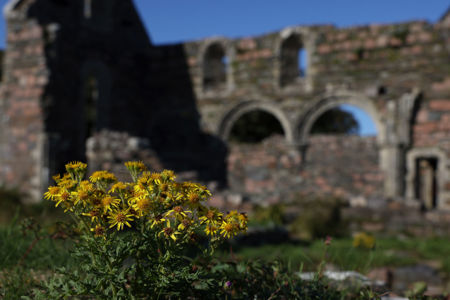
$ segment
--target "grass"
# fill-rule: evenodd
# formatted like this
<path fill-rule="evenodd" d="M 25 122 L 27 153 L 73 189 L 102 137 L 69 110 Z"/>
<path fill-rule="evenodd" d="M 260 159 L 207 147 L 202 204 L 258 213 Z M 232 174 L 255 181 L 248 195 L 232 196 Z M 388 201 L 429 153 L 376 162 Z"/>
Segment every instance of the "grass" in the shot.
<path fill-rule="evenodd" d="M 65 229 L 54 225 L 56 221 L 63 220 L 61 210 L 53 208 L 51 204 L 46 203 L 30 206 L 21 206 L 14 203 L 15 198 L 11 197 L 13 201 L 3 201 L 0 188 L 0 208 L 2 212 L 0 219 L 0 299 L 17 299 L 17 295 L 27 295 L 31 297 L 30 291 L 34 288 L 38 288 L 44 279 L 49 277 L 57 268 L 64 266 L 70 268 L 73 263 L 69 253 L 72 243 L 71 239 L 59 239 L 64 236 Z M 411 265 L 425 261 L 434 261 L 445 275 L 450 279 L 450 241 L 444 237 L 377 237 L 375 249 L 359 249 L 352 246 L 353 239 L 347 238 L 334 239 L 330 246 L 326 247 L 323 240 L 315 240 L 308 243 L 296 242 L 273 245 L 266 245 L 255 247 L 238 245 L 233 247 L 233 257 L 239 260 L 249 260 L 258 259 L 269 262 L 279 260 L 293 270 L 316 271 L 322 261 L 342 270 L 354 270 L 364 274 L 374 268 L 387 266 L 392 267 Z M 231 253 L 227 250 L 222 250 L 217 253 L 218 258 L 229 259 Z M 34 221 L 28 217 L 34 216 Z"/>
<path fill-rule="evenodd" d="M 52 227 L 43 229 L 37 236 L 32 232 L 24 233 L 22 228 L 14 221 L 11 225 L 0 227 L 0 257 L 0 269 L 6 269 L 18 266 L 34 269 L 41 269 L 45 270 L 69 264 L 70 259 L 68 253 L 71 243 L 67 240 L 59 239 L 57 233 L 49 233 L 55 231 Z"/>
<path fill-rule="evenodd" d="M 331 264 L 341 270 L 352 270 L 364 273 L 368 273 L 371 269 L 385 266 L 392 267 L 411 265 L 424 261 L 437 261 L 441 266 L 441 271 L 450 277 L 450 257 L 447 256 L 450 251 L 450 241 L 446 238 L 398 238 L 390 237 L 377 239 L 376 246 L 374 249 L 366 249 L 354 248 L 352 245 L 353 240 L 348 238 L 333 240 L 328 248 L 325 246 L 323 241 L 317 240 L 308 244 L 296 243 L 288 243 L 277 245 L 267 245 L 256 247 L 246 246 L 233 248 L 233 255 L 238 259 L 260 259 L 263 261 L 269 261 L 278 260 L 295 268 L 301 268 L 306 271 L 312 271 L 317 270 L 317 267 L 324 259 L 327 264 Z M 229 257 L 229 251 L 222 251 L 218 255 L 223 258 Z"/>
<path fill-rule="evenodd" d="M 69 253 L 72 243 L 69 239 L 62 239 L 63 235 L 61 230 L 61 226 L 50 225 L 57 219 L 54 215 L 49 216 L 44 207 L 35 206 L 32 210 L 40 214 L 35 214 L 38 219 L 33 219 L 27 218 L 29 211 L 24 212 L 17 208 L 15 213 L 8 216 L 9 223 L 3 222 L 0 226 L 0 299 L 17 299 L 23 296 L 33 296 L 31 293 L 33 289 L 40 287 L 43 281 L 51 275 L 55 269 L 64 266 L 70 266 L 72 263 Z M 44 227 L 39 226 L 42 223 Z"/>
<path fill-rule="evenodd" d="M 352 247 L 352 239 L 346 238 L 332 240 L 331 246 L 325 246 L 323 241 L 317 240 L 310 243 L 287 243 L 276 245 L 266 245 L 257 247 L 243 246 L 234 246 L 232 256 L 238 260 L 248 260 L 259 259 L 267 262 L 278 260 L 287 265 L 290 270 L 316 271 L 322 260 L 342 270 L 353 270 L 365 273 L 374 268 L 386 266 L 392 267 L 410 265 L 426 260 L 438 261 L 442 267 L 442 271 L 450 278 L 450 259 L 447 254 L 450 253 L 450 242 L 445 238 L 377 238 L 375 249 L 361 249 Z M 30 291 L 35 288 L 39 288 L 42 281 L 49 277 L 56 268 L 64 266 L 70 268 L 72 262 L 69 253 L 72 241 L 56 239 L 53 227 L 44 227 L 37 233 L 28 227 L 28 234 L 23 235 L 23 227 L 17 215 L 10 224 L 0 226 L 0 289 L 0 299 L 16 299 L 17 295 L 24 295 L 33 296 Z M 219 251 L 218 258 L 229 259 L 230 251 Z M 25 219 L 25 225 L 29 225 Z"/>

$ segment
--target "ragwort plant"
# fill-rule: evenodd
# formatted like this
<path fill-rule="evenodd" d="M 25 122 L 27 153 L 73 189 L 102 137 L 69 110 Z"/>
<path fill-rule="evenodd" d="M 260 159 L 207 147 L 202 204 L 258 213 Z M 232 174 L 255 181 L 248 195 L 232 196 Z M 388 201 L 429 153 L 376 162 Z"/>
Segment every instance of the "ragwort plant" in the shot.
<path fill-rule="evenodd" d="M 66 165 L 67 174 L 55 176 L 56 185 L 48 188 L 43 198 L 53 201 L 72 217 L 80 234 L 73 253 L 78 262 L 78 267 L 74 269 L 62 269 L 45 284 L 45 288 L 37 291 L 35 297 L 45 299 L 72 297 L 109 299 L 206 297 L 217 294 L 223 284 L 202 268 L 197 268 L 193 260 L 199 252 L 202 259 L 210 258 L 218 244 L 224 240 L 246 231 L 247 227 L 247 215 L 234 211 L 224 214 L 215 208 L 205 205 L 211 194 L 203 185 L 189 182 L 177 183 L 173 172 L 166 170 L 160 173 L 148 172 L 143 162 L 128 162 L 124 164 L 131 174 L 132 182 L 118 181 L 115 175 L 106 171 L 96 171 L 85 181 L 86 164 L 79 162 L 73 162 Z"/>

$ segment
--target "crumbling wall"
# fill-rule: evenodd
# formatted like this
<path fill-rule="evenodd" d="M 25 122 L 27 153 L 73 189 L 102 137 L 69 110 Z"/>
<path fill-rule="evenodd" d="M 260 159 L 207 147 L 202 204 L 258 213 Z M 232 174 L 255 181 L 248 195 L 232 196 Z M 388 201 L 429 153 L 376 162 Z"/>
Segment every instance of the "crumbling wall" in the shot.
<path fill-rule="evenodd" d="M 379 155 L 376 137 L 318 135 L 311 137 L 307 156 L 303 157 L 287 145 L 281 136 L 274 136 L 265 140 L 259 144 L 231 144 L 228 159 L 228 175 L 230 188 L 235 192 L 240 193 L 251 202 L 265 204 L 270 203 L 289 202 L 300 196 L 332 196 L 353 201 L 357 200 L 365 205 L 372 200 L 377 202 L 382 197 L 383 175 L 379 167 Z"/>
<path fill-rule="evenodd" d="M 5 184 L 20 186 L 37 197 L 49 174 L 61 171 L 68 160 L 85 159 L 86 139 L 102 129 L 122 132 L 151 141 L 152 149 L 163 167 L 180 172 L 193 171 L 203 181 L 218 181 L 224 187 L 228 178 L 231 187 L 241 190 L 251 172 L 234 178 L 235 168 L 227 171 L 226 158 L 229 150 L 229 162 L 256 155 L 273 162 L 274 157 L 260 154 L 262 145 L 242 151 L 229 144 L 227 138 L 234 122 L 246 113 L 255 110 L 262 110 L 275 116 L 284 131 L 286 146 L 276 146 L 276 163 L 293 165 L 277 175 L 305 182 L 304 191 L 336 193 L 334 184 L 345 186 L 343 194 L 361 194 L 377 198 L 381 189 L 384 196 L 394 199 L 405 197 L 414 199 L 413 187 L 416 175 L 408 164 L 428 151 L 439 160 L 439 202 L 450 206 L 448 127 L 450 29 L 447 14 L 436 24 L 420 21 L 393 24 L 337 28 L 333 26 L 292 26 L 279 31 L 258 36 L 232 39 L 217 37 L 173 45 L 153 46 L 131 0 L 101 0 L 88 10 L 83 6 L 90 1 L 13 0 L 7 9 L 8 29 L 8 46 L 5 54 L 4 77 L 0 97 L 4 119 L 1 123 L 0 149 L 2 153 L 1 177 Z M 312 163 L 308 166 L 308 161 L 323 150 L 314 146 L 318 141 L 309 136 L 309 127 L 319 113 L 348 102 L 367 110 L 377 125 L 378 171 L 374 171 L 372 180 L 364 176 L 371 167 L 364 166 L 361 183 L 355 178 L 344 180 L 353 183 L 352 187 L 340 182 L 337 172 L 326 173 L 320 164 Z M 262 198 L 266 192 L 271 195 L 274 183 L 257 180 L 253 188 L 245 187 Z M 97 83 L 99 97 L 95 102 L 86 96 L 86 84 L 92 78 Z M 298 70 L 296 52 L 305 50 L 308 62 L 303 73 Z M 345 147 L 344 138 L 342 144 L 344 162 L 357 149 Z M 88 121 L 87 110 L 95 111 L 95 118 Z M 266 162 L 267 172 L 274 171 Z M 90 134 L 86 128 L 90 126 L 94 129 Z M 278 162 L 281 156 L 288 162 Z M 329 142 L 340 144 L 338 139 Z"/>
<path fill-rule="evenodd" d="M 0 107 L 1 111 L 0 132 L 0 164 L 1 184 L 8 186 L 20 187 L 27 199 L 40 199 L 40 192 L 47 182 L 47 171 L 42 162 L 47 160 L 44 127 L 45 112 L 42 106 L 42 99 L 49 76 L 48 70 L 45 64 L 45 34 L 44 30 L 35 19 L 26 19 L 26 11 L 23 7 L 18 7 L 14 15 L 7 19 L 9 29 L 7 33 L 7 41 L 8 47 L 4 54 L 3 63 L 3 79 L 1 87 Z"/>

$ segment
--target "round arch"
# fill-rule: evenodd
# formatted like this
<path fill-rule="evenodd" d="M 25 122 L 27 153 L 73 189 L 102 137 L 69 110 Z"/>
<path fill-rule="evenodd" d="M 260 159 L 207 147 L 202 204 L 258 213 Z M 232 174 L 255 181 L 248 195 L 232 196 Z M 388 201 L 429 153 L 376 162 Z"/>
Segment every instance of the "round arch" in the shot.
<path fill-rule="evenodd" d="M 278 106 L 273 103 L 260 101 L 246 101 L 238 104 L 225 113 L 224 117 L 220 121 L 218 129 L 218 134 L 222 140 L 227 141 L 234 124 L 240 117 L 247 113 L 252 111 L 259 110 L 266 112 L 274 116 L 280 123 L 284 133 L 286 141 L 289 143 L 293 143 L 293 132 L 289 121 L 285 114 Z"/>
<path fill-rule="evenodd" d="M 364 95 L 352 92 L 341 92 L 339 93 L 335 93 L 331 95 L 326 95 L 319 98 L 306 107 L 295 123 L 295 140 L 299 142 L 300 145 L 304 145 L 308 144 L 309 135 L 312 127 L 315 122 L 322 114 L 328 110 L 343 104 L 349 104 L 357 107 L 367 112 L 374 122 L 377 129 L 377 140 L 380 145 L 385 141 L 385 134 L 384 125 L 378 110 L 371 99 Z"/>
<path fill-rule="evenodd" d="M 201 82 L 201 92 L 205 94 L 205 88 L 203 80 L 204 80 L 204 76 L 205 56 L 210 47 L 215 46 L 219 46 L 223 51 L 225 56 L 228 60 L 228 62 L 231 62 L 234 56 L 233 48 L 230 42 L 227 38 L 218 36 L 216 37 L 208 38 L 200 45 L 199 50 L 197 56 L 197 60 L 199 63 L 200 69 L 199 67 L 200 72 Z M 233 78 L 231 68 L 230 66 L 227 66 L 226 71 L 226 76 L 225 81 L 226 87 L 226 91 L 228 91 L 232 88 L 233 82 Z"/>

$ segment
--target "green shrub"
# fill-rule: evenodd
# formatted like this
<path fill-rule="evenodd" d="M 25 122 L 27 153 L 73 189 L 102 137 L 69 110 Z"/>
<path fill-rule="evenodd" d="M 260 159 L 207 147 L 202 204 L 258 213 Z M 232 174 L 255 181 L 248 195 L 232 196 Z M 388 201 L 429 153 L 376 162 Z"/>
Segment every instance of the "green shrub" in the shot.
<path fill-rule="evenodd" d="M 346 232 L 346 226 L 341 217 L 341 209 L 343 205 L 341 199 L 329 198 L 307 198 L 296 200 L 295 205 L 301 206 L 301 211 L 295 220 L 289 225 L 291 234 L 296 237 L 307 240 L 312 240 L 318 238 L 323 238 L 327 236 L 343 236 Z"/>
<path fill-rule="evenodd" d="M 284 204 L 273 204 L 275 205 L 270 205 L 266 207 L 262 206 L 257 206 L 255 207 L 251 216 L 252 222 L 251 224 L 272 225 L 283 225 L 285 221 L 284 215 L 285 213 L 285 208 Z"/>
<path fill-rule="evenodd" d="M 193 260 L 198 256 L 208 261 L 220 241 L 247 230 L 247 216 L 234 211 L 224 214 L 213 208 L 204 205 L 211 193 L 202 185 L 189 182 L 180 183 L 176 182 L 174 172 L 166 170 L 160 173 L 147 172 L 142 162 L 129 162 L 125 164 L 131 174 L 132 182 L 118 182 L 115 175 L 106 171 L 96 171 L 87 180 L 83 178 L 87 167 L 85 163 L 75 162 L 66 165 L 67 173 L 62 176 L 54 176 L 57 186 L 50 186 L 44 197 L 54 202 L 72 217 L 80 234 L 72 254 L 78 265 L 70 269 L 63 268 L 47 282 L 45 291 L 37 291 L 36 299 L 59 299 L 67 297 L 118 299 L 145 298 L 172 298 L 203 297 L 208 294 L 220 293 L 219 282 L 204 268 L 194 268 Z"/>

